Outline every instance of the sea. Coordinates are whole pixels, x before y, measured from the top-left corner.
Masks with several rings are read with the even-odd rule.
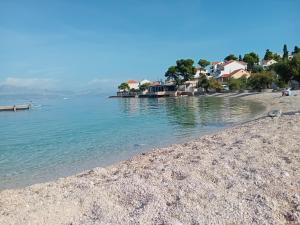
[[[172,144],[185,142],[200,136],[220,130],[251,119],[263,112],[264,106],[258,103],[237,98],[208,97],[202,96],[197,97],[157,98],[109,98],[105,96],[36,96],[24,95],[22,96],[0,96],[0,105],[9,105],[31,103],[33,107],[28,111],[8,112],[0,112],[0,190],[27,186],[32,184],[50,181],[58,178],[75,174],[96,167],[103,167],[129,158],[136,154]]]

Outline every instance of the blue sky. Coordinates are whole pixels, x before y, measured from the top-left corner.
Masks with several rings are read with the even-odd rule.
[[[66,89],[93,88],[104,86],[110,91],[121,81],[129,79],[149,79],[156,80],[164,77],[165,70],[179,58],[191,58],[197,61],[202,57],[212,61],[222,60],[228,53],[242,54],[253,50],[262,56],[267,48],[280,53],[282,49],[283,44],[287,44],[290,50],[296,45],[300,46],[300,23],[299,16],[300,0],[280,0],[224,1],[202,0],[195,1],[163,0],[124,0],[120,1],[112,0],[108,1],[94,0],[83,1],[75,0],[28,1],[0,0],[0,84],[31,86],[46,88]]]

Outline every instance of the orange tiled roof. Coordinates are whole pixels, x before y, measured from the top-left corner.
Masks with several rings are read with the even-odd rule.
[[[130,84],[139,83],[137,81],[133,80],[128,80],[127,83]]]

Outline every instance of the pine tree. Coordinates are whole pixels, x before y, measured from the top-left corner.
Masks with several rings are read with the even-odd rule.
[[[286,43],[283,48],[283,60],[288,60],[288,51]]]
[[[293,55],[299,53],[300,52],[300,48],[297,46],[295,46],[294,49],[293,54],[292,52]]]

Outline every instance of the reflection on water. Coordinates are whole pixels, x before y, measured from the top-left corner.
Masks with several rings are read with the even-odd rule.
[[[165,113],[166,117],[171,125],[181,125],[182,128],[194,128],[198,126],[221,125],[225,123],[232,123],[245,121],[253,118],[254,115],[262,111],[264,107],[256,102],[244,101],[240,99],[232,98],[208,97],[191,97],[163,98],[139,99],[133,98],[121,99],[119,102],[119,108],[122,112],[133,116],[135,115],[148,113],[157,114]]]
[[[139,99],[135,98],[127,99],[113,99],[90,97],[75,98],[66,100],[55,98],[38,98],[26,97],[26,100],[32,100],[34,106],[32,110],[17,113],[5,112],[0,113],[0,125],[6,129],[0,129],[0,188],[18,187],[76,173],[97,166],[104,166],[128,157],[137,153],[157,147],[165,146],[171,143],[184,141],[229,125],[229,124],[250,119],[263,110],[263,106],[256,103],[243,101],[239,99],[228,99],[212,97],[191,97]],[[15,100],[6,99],[6,104],[25,101],[19,98]]]

